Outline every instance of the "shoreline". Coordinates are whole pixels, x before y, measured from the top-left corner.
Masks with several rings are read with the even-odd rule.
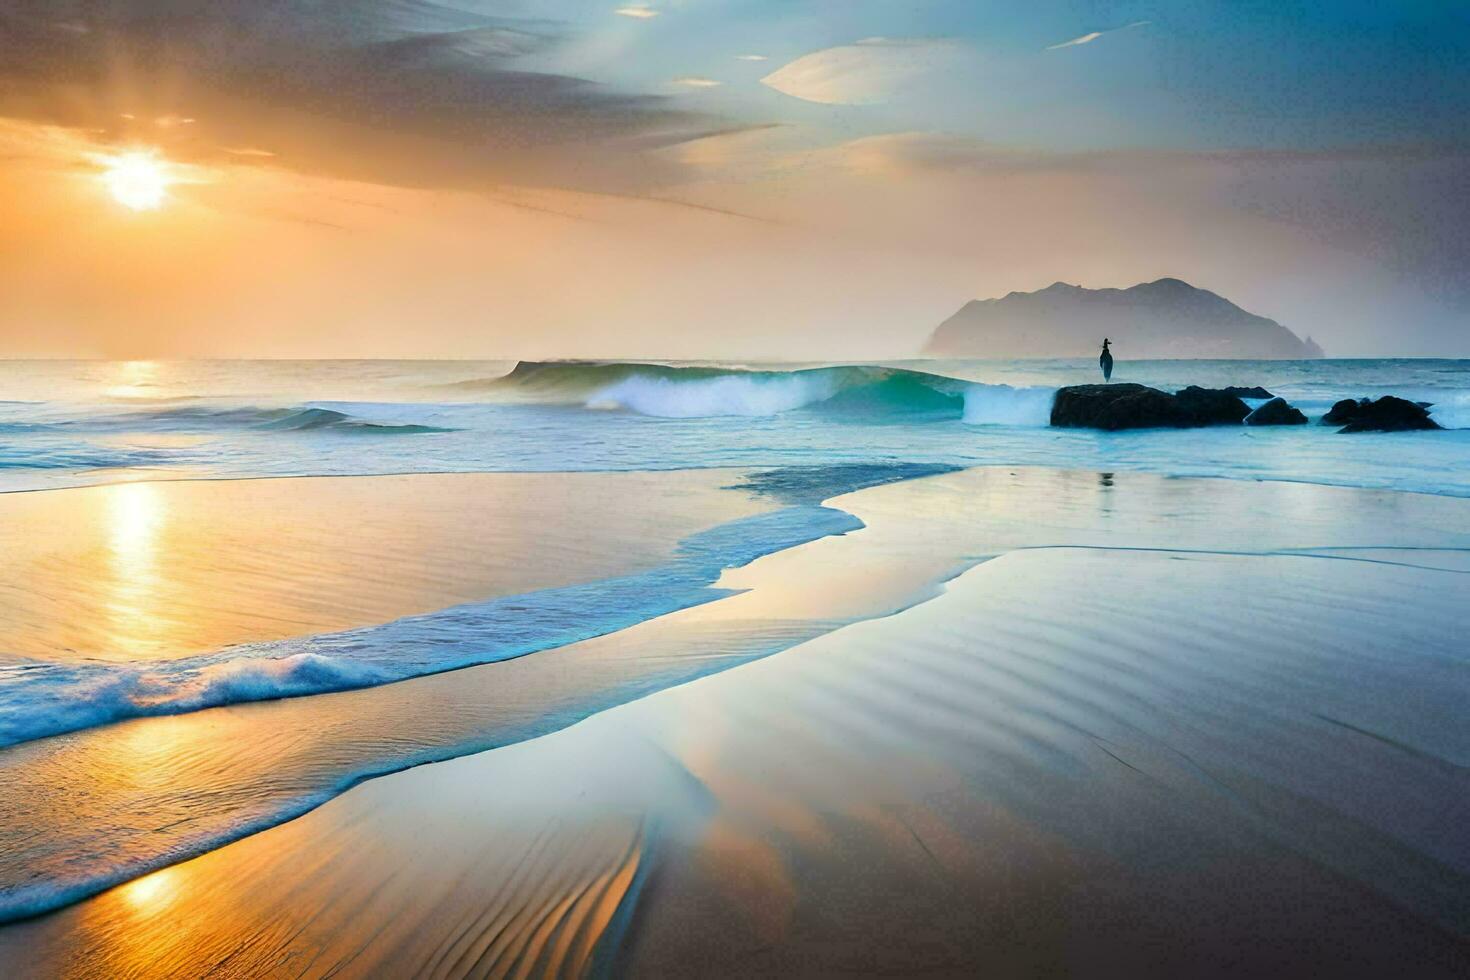
[[[744,472],[757,470],[817,468],[839,464],[817,460],[808,462],[715,463],[695,465],[671,465],[659,468],[648,467],[567,469],[482,469],[406,470],[354,473],[313,472],[200,475],[151,475],[177,472],[169,469],[147,470],[148,475],[135,479],[5,489],[0,486],[0,497],[119,486],[134,483],[244,483],[261,481],[346,480],[404,477],[523,476],[591,475]],[[958,469],[1010,469],[1070,471],[1095,473],[1104,471],[1172,479],[1257,484],[1295,484],[1345,490],[1360,490],[1470,500],[1470,488],[1434,489],[1406,488],[1382,482],[1335,482],[1319,478],[1293,477],[1275,474],[1258,475],[1209,473],[1185,469],[1177,472],[1129,465],[1125,462],[1111,461],[1109,466],[1067,466],[1024,458],[948,464]],[[1067,430],[1072,434],[1127,438],[1157,433],[1186,434],[1202,430],[1156,429],[1113,431]],[[1392,437],[1435,438],[1431,433],[1371,433],[1370,438]],[[141,472],[136,468],[126,468],[127,473]]]

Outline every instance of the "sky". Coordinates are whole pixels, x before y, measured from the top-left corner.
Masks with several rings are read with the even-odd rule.
[[[211,0],[0,0],[0,356],[161,357],[227,356],[602,357],[861,359],[909,354],[964,301],[1050,285],[1122,286],[1171,275],[1208,288],[1343,355],[1470,356],[1470,4],[1267,0],[981,3],[970,0]]]

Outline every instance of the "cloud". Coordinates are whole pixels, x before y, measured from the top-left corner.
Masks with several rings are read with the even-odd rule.
[[[1102,32],[1092,32],[1073,39],[1053,45],[1048,46],[1045,50],[1054,50],[1067,47],[1088,44],[1102,36]]]
[[[724,84],[717,80],[705,77],[697,76],[684,76],[673,79],[673,84],[694,88],[708,88],[717,87]]]
[[[743,54],[735,56],[736,60],[751,62],[763,62],[769,59],[766,55],[758,54]]]
[[[877,104],[887,101],[916,83],[953,66],[959,47],[955,42],[942,39],[899,39],[874,37],[848,45],[819,50],[800,57],[762,78],[762,83],[781,93],[811,102],[841,105]]]
[[[1106,35],[1149,25],[1151,21],[1138,21],[1116,28],[1108,30],[1091,32],[1060,43],[1047,46],[1044,50],[1054,50],[1088,44]]]
[[[275,154],[273,163],[300,171],[411,186],[481,188],[522,181],[595,190],[633,191],[671,179],[667,163],[652,166],[643,158],[652,150],[728,128],[710,116],[689,111],[667,97],[618,90],[526,66],[527,57],[549,52],[567,39],[561,26],[544,20],[491,17],[423,0],[371,0],[329,5],[307,0],[217,0],[204,6],[171,0],[124,0],[75,6],[66,16],[87,30],[57,30],[56,0],[10,0],[0,22],[0,116],[94,131],[102,142],[148,141],[175,159],[240,158],[225,148],[247,147]]]
[[[638,19],[649,19],[659,16],[660,12],[647,4],[635,3],[614,8],[614,13],[621,16]]]

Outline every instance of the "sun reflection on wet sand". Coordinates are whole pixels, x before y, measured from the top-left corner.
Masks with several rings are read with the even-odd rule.
[[[112,652],[128,658],[144,655],[154,646],[167,627],[155,605],[159,595],[158,546],[167,518],[166,506],[156,485],[142,482],[103,487],[107,526],[107,578],[110,597],[106,604],[110,633],[120,646]]]
[[[180,896],[180,871],[178,865],[157,871],[119,887],[117,895],[127,905],[141,913],[156,914],[175,902]]]
[[[773,507],[719,487],[722,476],[713,471],[693,476],[482,474],[204,481],[135,482],[46,492],[0,495],[0,653],[52,661],[87,657],[118,661],[173,659],[238,644],[364,626],[500,595],[564,585],[643,569],[666,560],[681,538],[705,527]],[[598,494],[610,483],[633,492]]]

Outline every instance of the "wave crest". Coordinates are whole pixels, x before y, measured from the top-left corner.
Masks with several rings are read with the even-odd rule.
[[[1054,389],[987,385],[923,371],[872,365],[841,365],[783,370],[630,363],[563,362],[522,362],[504,378],[475,383],[513,398],[607,410],[621,410],[659,418],[761,417],[800,410],[871,419],[888,416],[954,418],[974,424],[1046,425]]]
[[[447,432],[454,430],[424,424],[379,422],[356,418],[340,411],[317,407],[310,407],[285,413],[270,413],[273,417],[257,424],[256,428],[278,431],[307,431],[325,429],[353,432],[388,434],[405,434]]]

